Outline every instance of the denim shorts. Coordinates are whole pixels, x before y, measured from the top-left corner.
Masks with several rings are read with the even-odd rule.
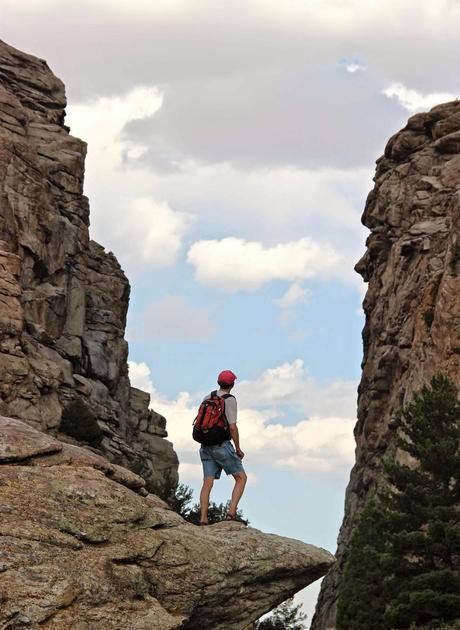
[[[216,479],[220,479],[222,468],[227,475],[240,473],[244,471],[241,459],[237,454],[231,441],[225,441],[220,445],[210,446],[202,445],[200,449],[200,457],[202,462],[204,477],[212,477]]]

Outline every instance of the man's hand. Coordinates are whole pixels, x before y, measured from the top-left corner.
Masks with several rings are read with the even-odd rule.
[[[245,455],[243,451],[239,448],[236,449],[236,454],[242,459],[243,459]]]

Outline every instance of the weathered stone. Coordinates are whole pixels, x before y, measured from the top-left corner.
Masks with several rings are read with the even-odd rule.
[[[434,147],[439,153],[456,154],[460,153],[460,131],[456,131],[441,138],[435,142]]]
[[[112,465],[101,457],[78,447],[64,445],[18,421],[0,417],[0,435],[9,445],[8,458],[0,458],[0,479],[2,494],[0,505],[0,624],[4,627],[63,630],[87,627],[91,630],[132,628],[237,630],[243,628],[282,601],[323,575],[335,560],[329,552],[301,542],[261,532],[236,523],[221,523],[207,527],[198,527],[186,522],[153,495],[144,496],[130,471],[111,473]]]
[[[369,284],[363,306],[366,314],[366,322],[363,333],[364,350],[363,371],[358,400],[358,421],[355,431],[357,445],[356,458],[346,495],[345,515],[338,541],[338,562],[324,580],[312,628],[324,630],[334,627],[336,603],[341,574],[351,534],[368,493],[380,482],[382,458],[395,441],[393,418],[414,393],[437,372],[444,372],[460,387],[460,198],[458,192],[460,177],[460,102],[456,101],[433,108],[430,112],[412,117],[406,128],[391,138],[384,157],[378,161],[374,190],[370,193],[362,221],[371,231],[367,244],[367,251],[355,268]],[[390,210],[395,206],[400,208],[399,216]]]
[[[57,392],[45,393],[41,393],[38,388],[33,388],[26,383],[25,389],[19,391],[17,396],[8,403],[8,412],[15,416],[31,423],[34,427],[38,427],[46,431],[57,429],[61,421],[62,409]]]
[[[115,257],[89,238],[89,202],[83,194],[84,165],[87,144],[70,135],[64,123],[66,101],[63,84],[52,73],[44,61],[16,50],[0,41],[0,396],[2,412],[25,420],[35,427],[57,434],[63,410],[77,395],[85,401],[104,428],[103,450],[117,463],[138,469],[141,460],[144,475],[152,484],[161,481],[166,473],[177,480],[177,459],[170,442],[160,440],[168,434],[148,408],[149,395],[139,396],[133,404],[127,366],[128,347],[124,337],[129,296],[129,284]]]
[[[19,461],[38,455],[59,452],[62,448],[62,444],[50,436],[32,429],[26,424],[17,420],[0,416],[0,463]]]
[[[82,353],[82,343],[80,338],[69,336],[64,334],[53,344],[56,348],[62,355],[66,357],[74,363],[76,363],[81,359]]]
[[[73,378],[75,382],[75,388],[86,396],[90,396],[93,390],[93,386],[90,380],[78,374],[73,374]]]
[[[47,346],[33,342],[32,340],[33,349],[30,347],[30,355],[40,356],[44,359],[37,364],[37,370],[44,366],[48,365],[50,371],[54,371],[55,377],[59,382],[73,388],[75,384],[72,373],[72,366],[71,362],[62,357],[56,350]],[[29,348],[29,341],[25,345]]]
[[[75,277],[71,277],[69,284],[68,301],[64,331],[68,335],[82,337],[84,333],[85,315],[85,291],[84,284]]]

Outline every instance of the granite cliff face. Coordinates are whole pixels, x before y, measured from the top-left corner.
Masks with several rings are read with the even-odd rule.
[[[111,630],[162,630],[187,629],[240,630],[288,597],[325,574],[335,558],[328,552],[297,541],[263,533],[236,523],[221,523],[207,527],[198,527],[186,522],[156,497],[145,492],[143,479],[87,450],[74,445],[64,444],[18,420],[0,417],[0,629]]]
[[[383,157],[378,160],[374,188],[369,194],[362,221],[370,230],[366,252],[355,268],[369,284],[364,303],[366,322],[363,334],[364,349],[363,370],[358,399],[358,420],[355,430],[356,444],[356,460],[346,494],[345,515],[338,541],[338,563],[324,580],[312,629],[334,628],[337,592],[346,549],[357,516],[369,491],[379,480],[382,457],[394,440],[391,421],[397,412],[435,372],[448,374],[460,387],[460,103],[456,101],[435,107],[428,113],[421,113],[410,118],[406,127],[389,140]]]
[[[124,335],[130,286],[115,257],[89,238],[89,207],[83,189],[86,144],[70,135],[64,121],[66,100],[63,83],[52,74],[45,62],[16,50],[0,41],[0,412],[21,419],[40,430],[55,434],[60,424],[62,412],[74,398],[80,397],[95,414],[104,434],[102,449],[111,460],[122,465],[142,470],[142,475],[152,483],[162,481],[165,471],[177,479],[177,457],[166,438],[165,419],[148,409],[149,395],[130,386],[127,365],[128,350]]]

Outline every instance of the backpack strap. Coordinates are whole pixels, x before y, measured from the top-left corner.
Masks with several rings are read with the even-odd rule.
[[[216,398],[217,396],[217,390],[215,390],[211,392],[211,399]]]
[[[231,397],[235,398],[235,396],[231,394],[224,394],[221,398],[225,400]],[[230,425],[229,424],[228,420],[225,413],[224,412],[224,417],[226,425],[227,430],[228,430]]]

